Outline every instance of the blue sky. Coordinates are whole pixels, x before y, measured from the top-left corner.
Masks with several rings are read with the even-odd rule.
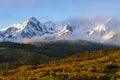
[[[109,16],[119,16],[120,14],[120,0],[0,0],[0,28],[4,28],[5,27],[13,24],[17,22],[21,23],[25,20],[31,16],[33,16],[35,17],[42,22],[43,22],[47,21],[52,20],[53,22],[66,20],[68,19],[75,18],[92,17],[100,15]]]

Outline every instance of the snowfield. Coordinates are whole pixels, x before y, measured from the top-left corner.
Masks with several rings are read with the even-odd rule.
[[[97,23],[93,23],[94,25],[89,27],[78,25],[73,25],[73,24],[69,22],[70,23],[62,23],[64,22],[59,23],[55,23],[51,21],[43,23],[42,23],[39,21],[34,17],[31,17],[26,20],[26,21],[21,24],[17,23],[10,26],[6,28],[0,30],[0,41],[3,42],[1,41],[6,41],[17,42],[22,43],[35,41],[54,40],[74,40],[78,39],[91,41],[96,42],[105,43],[103,42],[108,42],[116,40],[115,38],[117,38],[119,37],[119,33],[118,33],[114,30],[111,29],[113,28],[109,28],[108,25],[109,24],[110,26],[110,23],[112,19],[113,18],[109,18],[107,19],[103,22]],[[117,41],[120,42],[120,40]],[[117,37],[116,36],[117,34]]]

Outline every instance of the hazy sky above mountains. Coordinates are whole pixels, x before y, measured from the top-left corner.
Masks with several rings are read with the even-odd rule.
[[[62,21],[67,19],[76,18],[91,17],[102,15],[105,16],[119,16],[120,14],[120,0],[0,0],[0,28],[2,28],[13,24],[17,22],[21,22],[20,23],[27,19],[28,17],[33,16],[34,16],[38,19],[43,22],[51,20],[55,22],[58,21]]]

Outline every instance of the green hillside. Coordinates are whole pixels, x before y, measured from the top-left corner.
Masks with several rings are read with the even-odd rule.
[[[38,43],[42,45],[41,46],[37,46],[29,44],[24,44],[8,42],[1,42],[0,45],[0,64],[1,70],[0,68],[1,72],[3,70],[7,70],[16,68],[23,65],[34,65],[43,63],[47,63],[51,61],[61,59],[77,53],[80,52],[86,51],[97,50],[108,48],[108,46],[102,45],[103,44],[93,43],[88,43],[93,45],[84,45],[76,44],[62,43],[58,42],[54,43]],[[7,68],[4,68],[5,67]]]
[[[3,79],[14,80],[120,80],[120,48],[110,48],[108,49],[96,51],[89,51],[77,53],[76,54],[71,56],[67,58],[66,58],[56,61],[51,62],[47,64],[33,65],[26,66],[22,66],[16,69],[5,71],[1,72],[0,74],[1,80]]]
[[[1,47],[0,50],[0,72],[3,71],[16,68],[23,65],[35,65],[43,63],[46,63],[50,61],[56,60],[56,58],[52,57],[50,57],[41,53],[36,52],[28,49],[14,49],[3,47]]]

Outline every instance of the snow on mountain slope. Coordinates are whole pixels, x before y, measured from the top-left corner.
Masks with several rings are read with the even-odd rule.
[[[106,24],[112,19],[110,18],[108,18],[105,22],[98,24],[100,23],[95,23],[96,27],[92,29],[88,30],[87,34],[90,36],[95,35],[101,37],[105,40],[110,40],[108,39],[114,38],[112,37],[116,34],[112,31],[108,31],[106,28]]]
[[[23,24],[19,25],[14,25],[13,27],[13,25],[1,31],[0,32],[1,41],[7,41],[20,42],[24,40],[25,39],[30,39],[36,36],[42,36],[46,34],[54,34],[52,33],[56,32],[54,27],[54,30],[52,25],[49,26],[46,26],[46,23],[45,25],[39,22],[36,18],[32,17],[30,17],[30,18],[26,20]],[[49,25],[49,23],[47,24]]]
[[[113,31],[109,31],[111,32],[105,34],[103,37],[105,40],[108,40],[113,38],[115,34]]]
[[[111,18],[107,19],[105,22],[98,24],[100,23],[95,23],[96,27],[92,29],[88,30],[87,34],[88,32],[88,35],[92,35],[93,33],[97,32],[99,36],[102,36],[106,31],[106,26],[105,26],[107,22],[108,22],[112,19]]]
[[[16,32],[19,28],[20,24],[19,23],[15,23],[17,24],[14,24],[8,27],[1,30],[0,31],[0,41],[4,41],[6,38],[10,38],[11,36],[16,34]]]
[[[56,24],[51,21],[46,22],[44,24],[44,28],[48,30],[55,30],[55,28]]]
[[[68,24],[66,24],[64,28],[58,33],[57,37],[59,37],[63,35],[71,34],[73,31],[73,27]]]
[[[102,23],[94,23],[95,25],[95,27],[92,25],[91,24],[88,31],[88,25],[86,24],[84,25],[87,25],[87,27],[82,25],[81,27],[81,25],[77,25],[77,26],[70,23],[58,22],[60,23],[54,23],[51,21],[47,21],[49,22],[42,23],[39,21],[34,17],[31,17],[26,20],[26,21],[21,24],[18,23],[1,30],[0,31],[0,41],[5,41],[20,42],[24,43],[25,42],[42,41],[49,40],[78,40],[78,39],[91,41],[98,42],[110,41],[111,40],[114,38],[116,38],[115,36],[117,35],[118,37],[117,33],[116,33],[110,29],[108,27],[107,22],[108,24],[111,20],[111,18],[109,18],[105,21]],[[106,27],[107,25],[107,29]],[[91,28],[92,26],[93,28]],[[89,23],[90,25],[90,22]]]

